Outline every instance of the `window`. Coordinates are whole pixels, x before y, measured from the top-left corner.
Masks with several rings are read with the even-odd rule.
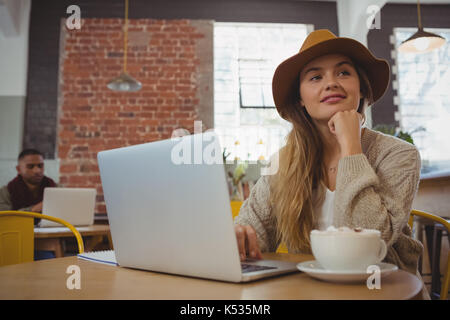
[[[397,52],[396,59],[397,68],[399,120],[401,130],[411,133],[415,144],[421,153],[423,173],[438,170],[450,170],[450,141],[448,128],[450,124],[450,93],[449,89],[450,77],[450,47],[448,43],[450,39],[450,29],[427,29],[427,31],[439,34],[447,39],[447,43],[437,50],[421,54],[410,54]],[[394,34],[396,47],[414,33],[417,29],[401,28],[394,28]]]
[[[312,28],[302,24],[214,23],[214,127],[220,139],[221,146],[231,153],[228,160],[267,160],[284,145],[286,136],[291,128],[291,124],[281,118],[277,113],[272,96],[272,78],[275,70],[279,63],[298,52],[305,38]]]

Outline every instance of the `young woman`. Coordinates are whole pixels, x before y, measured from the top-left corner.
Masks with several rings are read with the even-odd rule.
[[[292,123],[293,129],[288,135],[286,144],[278,153],[279,164],[277,173],[269,176],[262,176],[253,188],[250,196],[243,204],[239,215],[235,220],[235,229],[241,258],[261,258],[261,251],[275,251],[282,241],[291,253],[311,253],[309,236],[312,229],[326,229],[329,225],[375,229],[379,230],[388,247],[388,252],[384,261],[395,264],[402,269],[417,274],[418,260],[423,248],[421,243],[411,238],[411,231],[407,224],[413,199],[418,187],[421,163],[419,153],[414,146],[399,139],[363,127],[365,109],[383,96],[389,82],[389,65],[385,60],[377,59],[361,44],[353,39],[337,37],[327,30],[317,30],[308,35],[299,53],[279,65],[273,77],[273,96],[278,111],[283,118]]]

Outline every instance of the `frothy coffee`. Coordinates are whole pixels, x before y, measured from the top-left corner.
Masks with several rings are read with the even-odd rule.
[[[328,270],[364,271],[369,266],[381,262],[384,258],[387,252],[386,243],[381,238],[381,232],[374,229],[339,227],[330,226],[325,230],[312,230],[310,236],[312,253],[321,266]]]
[[[337,228],[333,226],[329,226],[326,230],[312,230],[311,233],[313,234],[326,235],[330,234],[337,235],[341,234],[350,235],[379,235],[380,231],[373,229],[367,229],[356,227],[358,228],[350,228],[345,226]]]

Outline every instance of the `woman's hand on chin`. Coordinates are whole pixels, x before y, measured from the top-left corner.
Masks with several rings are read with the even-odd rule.
[[[328,122],[328,126],[331,133],[335,135],[341,149],[341,158],[347,156],[362,153],[361,140],[361,131],[363,119],[362,115],[355,110],[351,110],[347,111],[340,111],[334,114]]]

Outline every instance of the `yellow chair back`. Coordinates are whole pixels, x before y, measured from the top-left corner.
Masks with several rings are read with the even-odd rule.
[[[448,234],[450,231],[450,223],[441,217],[437,216],[433,214],[418,210],[412,210],[409,219],[408,224],[412,230],[413,225],[414,217],[417,216],[434,221],[443,225],[447,230]],[[449,284],[450,270],[450,254],[448,254],[447,262],[447,266],[443,281],[441,287],[440,300],[447,300]]]
[[[233,220],[239,214],[241,206],[242,206],[243,202],[244,201],[230,201],[231,208],[232,212]]]
[[[278,247],[276,251],[276,253],[288,253],[288,250],[285,244],[282,241]]]
[[[12,216],[5,216],[0,219],[0,266],[22,263],[23,262],[31,262],[34,258],[34,223],[32,219],[26,217]]]
[[[74,234],[77,240],[79,253],[84,253],[84,244],[81,236],[74,226],[67,222],[61,219],[33,212],[15,211],[0,211],[0,266],[28,262],[33,261],[34,257],[34,218],[38,218],[45,219],[59,223],[70,229]]]

